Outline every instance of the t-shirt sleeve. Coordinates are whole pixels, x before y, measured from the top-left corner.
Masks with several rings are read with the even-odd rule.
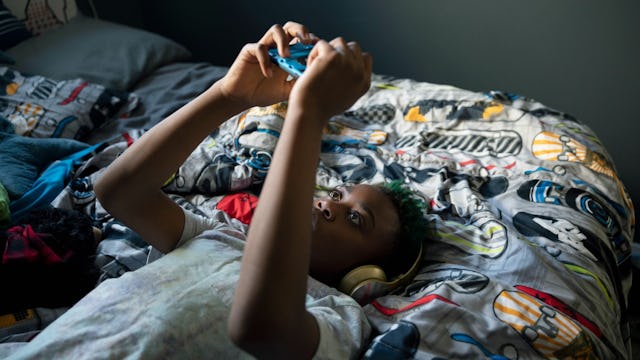
[[[196,214],[193,212],[182,208],[185,220],[183,230],[180,238],[176,245],[176,248],[181,247],[186,241],[194,238],[206,230],[211,229],[215,227],[215,220]],[[165,254],[153,247],[152,246],[147,257],[147,264],[152,262],[162,257]]]
[[[186,241],[194,238],[199,235],[206,230],[213,229],[216,224],[214,220],[194,213],[183,208],[183,211],[185,219],[183,231],[181,236],[175,248],[181,247]]]
[[[345,295],[337,296],[331,295],[315,300],[312,299],[307,301],[307,309],[315,318],[319,327],[320,335],[319,345],[313,359],[351,359],[359,357],[364,345],[369,338],[371,333],[371,327],[365,315],[361,306],[353,299]]]

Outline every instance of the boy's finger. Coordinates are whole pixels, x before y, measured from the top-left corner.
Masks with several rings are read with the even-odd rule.
[[[312,63],[313,63],[315,59],[321,55],[334,50],[332,46],[328,44],[325,40],[318,40],[317,42],[311,51],[307,59],[307,63],[309,67]]]
[[[356,42],[352,42],[354,41],[346,43],[348,47],[357,57],[361,57],[362,53],[362,51],[360,45]]]
[[[279,54],[284,57],[290,56],[288,43],[289,45],[290,38],[281,25],[275,24],[270,28],[260,40],[259,43],[267,46],[271,46],[276,45]]]
[[[292,38],[297,38],[301,42],[307,44],[311,42],[312,38],[309,31],[307,27],[301,24],[294,22],[290,21],[284,24],[283,28],[287,35],[288,35]]]
[[[362,57],[364,65],[364,69],[368,75],[370,78],[372,74],[372,66],[373,60],[372,55],[366,52],[362,52]]]
[[[309,33],[310,43],[314,44],[316,43],[321,39],[318,36],[313,33]]]
[[[351,51],[346,42],[342,37],[337,37],[330,42],[330,45],[334,47],[337,51],[343,54],[347,54],[351,52]]]
[[[249,44],[245,46],[245,51],[250,55],[257,59],[261,70],[264,76],[268,78],[272,77],[273,73],[273,69],[271,67],[271,63],[270,58],[268,54],[268,46],[260,43],[254,44]]]
[[[370,87],[372,75],[372,66],[373,60],[372,56],[368,53],[364,52],[363,54],[362,52],[362,57],[364,68],[366,79],[365,77],[364,90],[365,93]]]

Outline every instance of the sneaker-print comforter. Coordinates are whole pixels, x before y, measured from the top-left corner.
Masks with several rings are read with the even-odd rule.
[[[367,359],[395,359],[416,358],[435,359],[626,358],[630,357],[626,302],[631,281],[630,244],[634,229],[633,206],[604,147],[593,132],[571,116],[524,97],[500,92],[478,93],[447,86],[376,76],[369,91],[348,111],[331,119],[325,131],[317,174],[319,192],[345,183],[376,183],[400,179],[426,200],[432,226],[425,236],[423,263],[414,281],[396,293],[375,300],[364,308],[377,334],[362,354]],[[247,189],[258,190],[266,175],[287,109],[285,103],[262,108],[253,108],[229,120],[198,147],[164,187],[175,200],[197,212],[213,207],[225,192]],[[114,222],[95,200],[91,190],[95,177],[141,133],[130,130],[77,169],[69,185],[52,204],[59,207],[82,209],[102,225],[106,235],[97,258],[105,280],[144,265],[149,251],[148,246],[121,224]]]
[[[631,282],[630,247],[634,227],[633,206],[602,143],[590,129],[571,116],[521,96],[501,92],[477,93],[452,87],[377,76],[370,89],[349,111],[332,119],[325,130],[317,177],[318,190],[346,183],[376,183],[400,179],[427,200],[432,229],[425,235],[424,264],[412,283],[397,293],[380,298],[364,308],[378,333],[364,353],[364,358],[469,358],[518,359],[539,358],[625,358],[629,356],[626,299]],[[262,183],[286,113],[286,103],[263,108],[255,108],[237,116],[201,144],[169,183],[165,190],[182,194],[227,192]]]

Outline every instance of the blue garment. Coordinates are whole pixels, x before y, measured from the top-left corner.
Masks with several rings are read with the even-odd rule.
[[[18,219],[26,214],[30,211],[47,205],[52,202],[64,188],[67,183],[75,165],[78,165],[84,157],[100,147],[104,144],[102,142],[84,149],[76,152],[52,163],[38,178],[33,184],[29,190],[24,193],[22,197],[10,203],[10,211],[14,220]]]
[[[51,163],[88,147],[88,144],[71,139],[33,138],[14,134],[10,123],[0,117],[0,181],[5,188],[11,201],[16,200],[22,196],[31,188],[38,177]]]

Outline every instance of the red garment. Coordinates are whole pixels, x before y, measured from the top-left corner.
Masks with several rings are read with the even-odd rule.
[[[258,197],[248,193],[236,193],[224,197],[216,204],[216,209],[224,211],[230,216],[237,219],[246,225],[250,224],[251,220],[258,202]]]
[[[64,249],[61,254],[56,253],[47,243],[46,240],[52,237],[48,234],[37,233],[29,224],[25,225],[19,225],[9,228],[6,232],[7,237],[5,247],[2,254],[2,264],[17,263],[36,263],[48,265],[63,262],[72,255],[72,250]]]

